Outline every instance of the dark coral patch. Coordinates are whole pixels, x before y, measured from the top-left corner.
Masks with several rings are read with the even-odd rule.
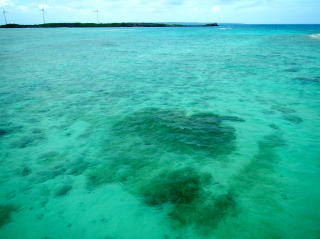
[[[180,226],[192,226],[213,228],[235,209],[235,196],[225,190],[215,186],[212,174],[203,169],[205,163],[204,159],[212,160],[223,158],[233,152],[236,148],[236,135],[235,128],[225,123],[234,122],[243,122],[243,119],[233,116],[222,116],[211,113],[203,113],[189,114],[183,111],[175,110],[167,110],[152,108],[148,108],[131,114],[120,120],[111,129],[112,135],[102,153],[105,159],[105,163],[94,168],[87,172],[88,188],[93,189],[98,186],[110,183],[121,183],[122,187],[147,205],[158,209],[163,208],[169,209],[170,222]]]
[[[299,72],[300,70],[296,68],[288,68],[290,69],[286,69],[285,72]]]
[[[61,175],[66,174],[64,173],[68,170],[67,169],[65,166],[61,165],[56,165],[56,166],[49,168],[45,170],[39,171],[34,177],[35,182],[37,183],[41,183],[45,182],[49,180],[51,180]]]
[[[272,109],[275,110],[276,110],[280,112],[286,114],[295,113],[297,112],[293,109],[285,106],[277,105],[272,106]]]
[[[69,193],[69,192],[72,188],[72,185],[67,184],[65,185],[61,185],[56,188],[54,195],[57,196],[64,196]]]
[[[13,146],[19,148],[24,148],[34,146],[40,143],[44,140],[45,140],[45,137],[41,135],[28,135],[30,136],[25,136],[21,138],[13,143]]]
[[[156,206],[164,204],[169,203],[177,205],[182,204],[189,204],[193,202],[203,196],[204,192],[204,187],[211,182],[211,174],[200,173],[191,168],[184,168],[170,171],[165,170],[149,181],[148,184],[144,186],[140,189],[145,203],[152,206]]]
[[[208,197],[205,202],[197,203],[180,205],[174,208],[168,215],[175,223],[178,227],[179,226],[193,225],[204,232],[209,232],[216,228],[227,216],[234,215],[237,213],[237,209],[236,198],[234,194],[230,192],[217,196],[213,197]]]
[[[26,166],[25,168],[24,166],[21,170],[20,168],[19,175],[24,177],[27,176],[32,172],[30,168]]]
[[[279,135],[275,134],[271,134],[264,137],[259,143],[260,147],[262,145],[266,147],[273,148],[285,146],[287,145],[285,141]]]
[[[235,116],[220,116],[220,119],[223,120],[227,121],[240,122],[245,122],[245,120],[239,117]]]
[[[303,119],[297,116],[291,115],[284,115],[283,118],[284,119],[290,122],[297,124],[299,124],[303,122]]]
[[[280,129],[279,126],[278,126],[275,124],[269,124],[269,127],[273,129],[278,130]]]
[[[11,218],[11,214],[18,209],[15,206],[11,205],[0,205],[0,228],[6,224],[10,222]]]
[[[199,151],[200,150],[217,155],[231,153],[235,148],[235,142],[236,137],[234,128],[230,126],[224,125],[224,121],[241,121],[241,119],[236,117],[221,116],[210,113],[200,113],[192,115],[188,115],[184,112],[180,111],[165,110],[150,108],[145,110],[137,112],[129,116],[114,126],[113,130],[118,136],[123,137],[131,135],[139,136],[145,143],[153,145],[158,145],[162,147],[162,149],[169,151],[177,151],[183,153],[189,153],[195,150]]]
[[[9,131],[4,129],[0,129],[0,137],[4,136],[10,133],[9,132]]]
[[[80,159],[70,163],[68,166],[67,173],[71,175],[77,175],[75,176],[82,174],[90,165],[89,163],[85,161]]]
[[[320,82],[320,77],[312,77],[314,78],[310,77],[297,77],[293,79],[295,80],[303,82]]]
[[[107,165],[99,167],[98,167],[93,170],[90,171],[87,175],[87,187],[91,189],[107,183],[111,183],[115,181],[117,181],[113,179],[116,172],[113,170]]]

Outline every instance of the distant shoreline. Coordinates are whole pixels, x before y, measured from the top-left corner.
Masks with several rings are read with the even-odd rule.
[[[156,23],[102,23],[98,24],[94,23],[48,23],[46,24],[22,25],[16,24],[11,24],[1,25],[0,28],[57,28],[61,27],[74,28],[81,28],[100,27],[213,27],[220,26],[216,23],[205,24],[197,25],[172,24]]]

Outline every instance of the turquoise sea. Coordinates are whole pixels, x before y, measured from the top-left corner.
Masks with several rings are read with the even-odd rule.
[[[219,27],[154,28],[114,28],[0,29],[0,239],[8,239],[249,239],[320,239],[320,25],[224,25]]]

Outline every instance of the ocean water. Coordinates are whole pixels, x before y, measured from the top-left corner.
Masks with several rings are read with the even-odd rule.
[[[6,239],[185,239],[202,238],[225,239],[320,239],[320,25],[224,25],[217,28],[183,28],[1,29],[0,34],[0,239]]]

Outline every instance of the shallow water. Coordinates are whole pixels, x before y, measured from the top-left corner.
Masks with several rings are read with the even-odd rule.
[[[1,29],[0,37],[0,239],[108,238],[153,239],[203,238],[320,239],[320,141],[320,54],[319,25],[229,25],[218,28],[157,28],[101,29]]]

